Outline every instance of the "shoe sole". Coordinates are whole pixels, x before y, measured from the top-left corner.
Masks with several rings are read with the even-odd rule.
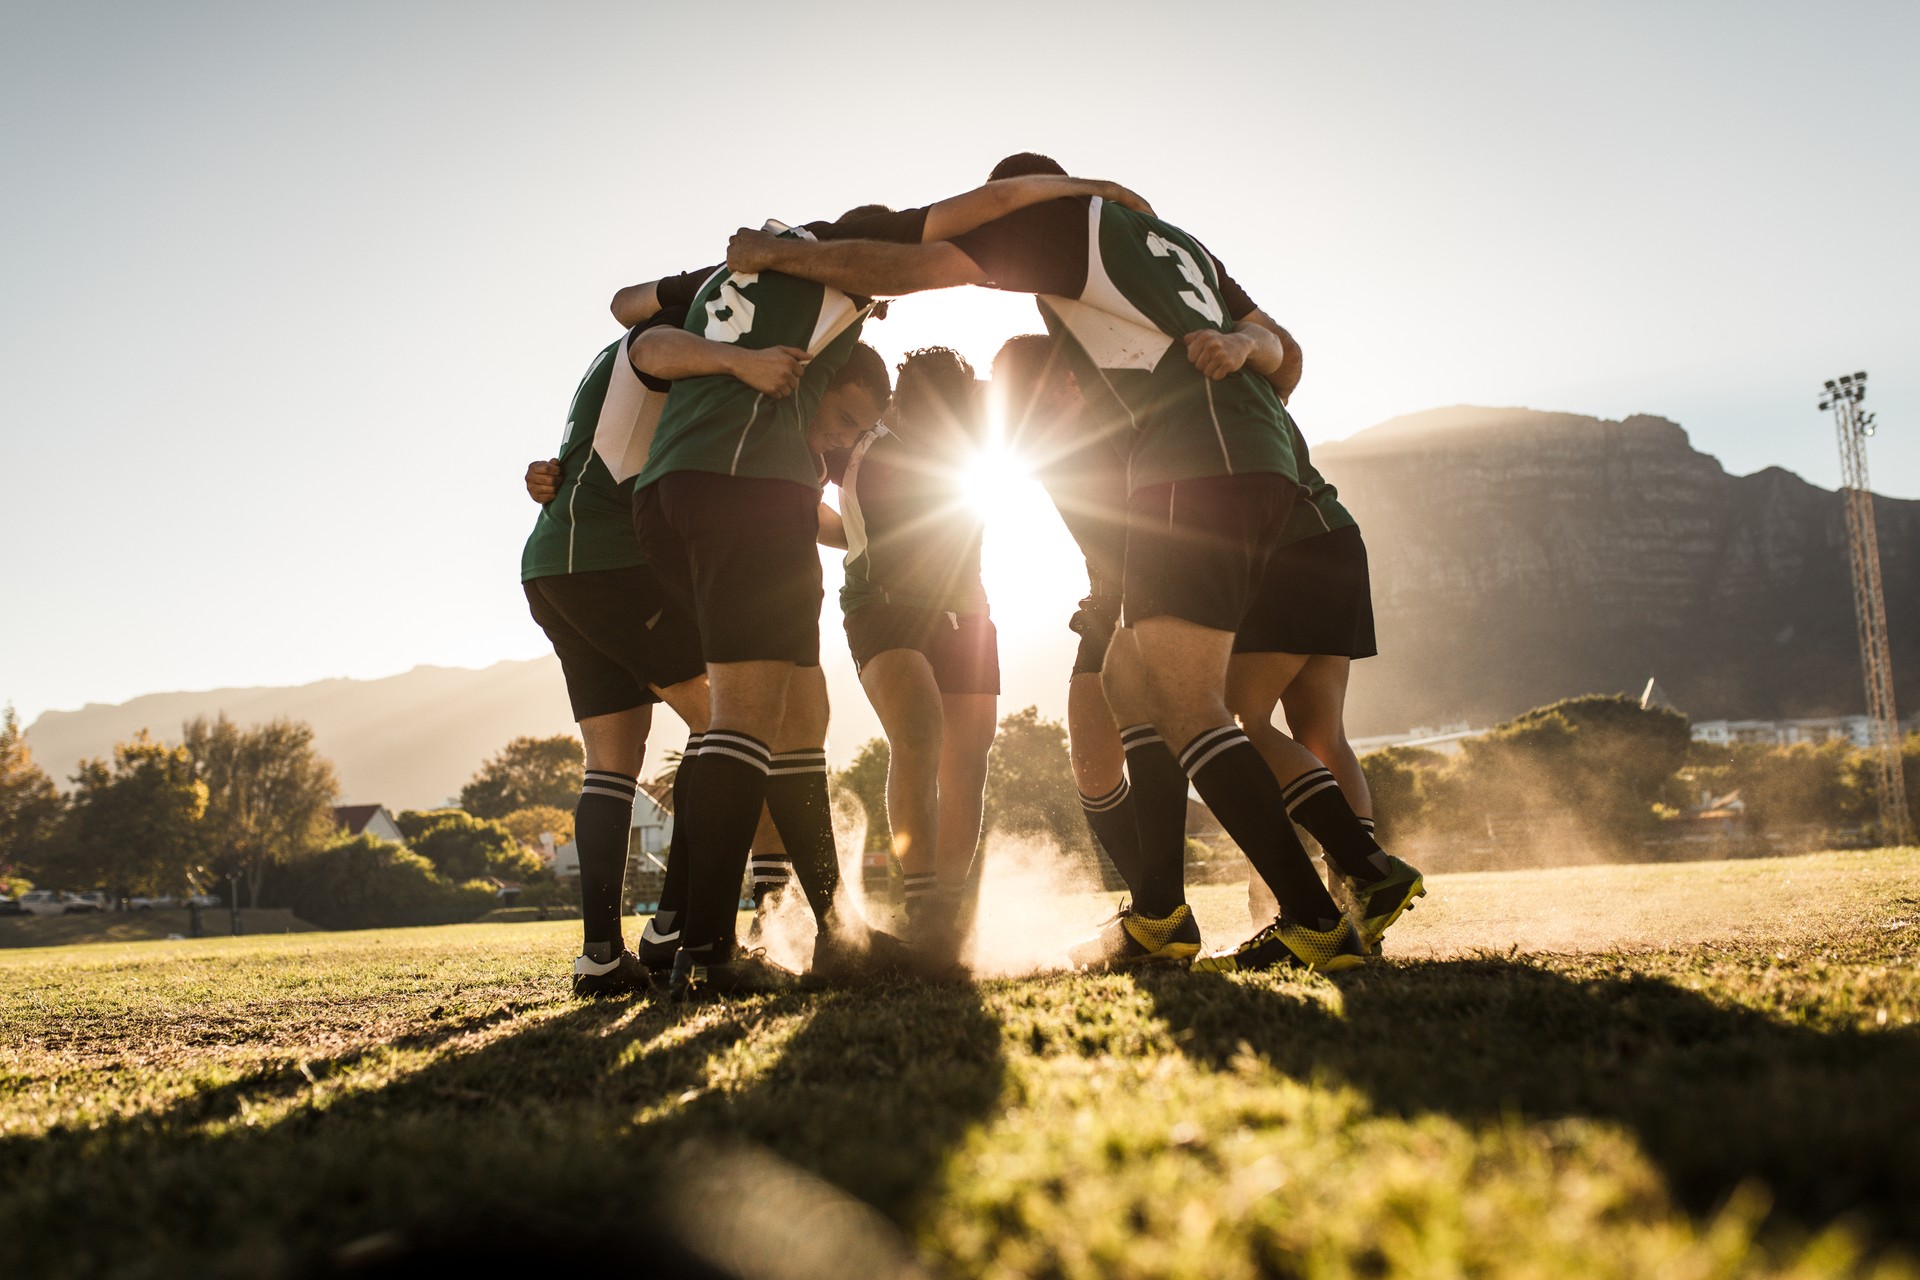
[[[1096,956],[1083,962],[1070,951],[1069,958],[1079,972],[1110,972],[1136,968],[1179,965],[1189,962],[1199,955],[1201,943],[1179,943],[1170,945],[1155,952],[1112,959]]]
[[[1358,932],[1370,951],[1377,952],[1387,930],[1407,911],[1412,909],[1416,899],[1427,895],[1423,876],[1414,880],[1402,901],[1377,927],[1370,924],[1357,925]]]

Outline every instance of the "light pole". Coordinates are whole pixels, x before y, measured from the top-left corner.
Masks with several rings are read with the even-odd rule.
[[[1874,414],[1861,412],[1868,375],[1863,370],[1827,381],[1819,409],[1833,412],[1841,462],[1841,490],[1847,527],[1853,594],[1866,695],[1870,750],[1876,771],[1881,839],[1890,844],[1906,844],[1912,837],[1912,826],[1905,791],[1891,657],[1871,489],[1868,479],[1866,441],[1875,431]]]

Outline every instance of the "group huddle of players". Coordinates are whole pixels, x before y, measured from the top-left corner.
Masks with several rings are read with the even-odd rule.
[[[1130,902],[1070,954],[1085,969],[1183,961],[1215,972],[1289,966],[1331,971],[1362,964],[1424,888],[1420,873],[1376,844],[1365,780],[1341,727],[1349,662],[1375,653],[1365,544],[1283,407],[1301,376],[1300,349],[1198,242],[1117,184],[1072,178],[1051,159],[1025,152],[1000,162],[984,186],[918,210],[862,206],[833,221],[736,233],[723,264],[620,289],[611,308],[627,332],[599,354],[575,393],[559,458],[529,467],[527,489],[542,506],[522,561],[525,596],[560,658],[587,759],[575,820],[585,929],[575,993],[695,999],[959,967],[972,927],[986,770],[999,690],[997,642],[980,576],[981,523],[957,480],[983,443],[987,417],[973,368],[945,347],[912,352],[894,377],[859,333],[889,297],[966,284],[1034,294],[1047,332],[1012,337],[994,359],[991,382],[1012,445],[1032,463],[1086,559],[1090,585],[1070,623],[1081,638],[1068,698],[1073,768],[1091,831],[1128,886]],[[820,659],[821,543],[847,551],[842,603],[848,647],[889,740],[888,821],[906,898],[900,935],[870,927],[841,889],[824,752],[829,710]],[[690,738],[672,784],[673,827],[659,908],[632,951],[620,931],[631,815],[655,702],[684,719]],[[1234,948],[1207,956],[1184,888],[1185,830],[1190,783],[1249,860],[1272,920]],[[818,927],[808,976],[789,971],[735,937],[740,889],[751,865],[756,893],[793,878]],[[1323,880],[1294,827],[1315,837],[1327,858]]]

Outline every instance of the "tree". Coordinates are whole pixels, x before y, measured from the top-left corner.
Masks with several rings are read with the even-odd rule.
[[[1648,832],[1657,820],[1654,805],[1673,796],[1675,775],[1689,757],[1690,731],[1686,717],[1670,711],[1641,708],[1636,700],[1620,696],[1587,695],[1534,709],[1463,745],[1462,755],[1448,773],[1462,785],[1461,801],[1452,817],[1470,824],[1488,814],[1556,808],[1574,811],[1596,836],[1625,840]]]
[[[1372,800],[1378,835],[1385,842],[1420,828],[1424,821],[1434,778],[1446,767],[1446,757],[1435,751],[1417,747],[1395,746],[1370,753],[1360,760]]]
[[[517,882],[538,876],[544,869],[541,860],[529,850],[501,823],[476,817],[457,808],[429,811],[404,810],[396,819],[412,850],[428,860],[440,876],[457,883],[487,877]]]
[[[584,748],[575,736],[564,734],[544,738],[518,737],[485,763],[460,792],[460,808],[478,818],[497,819],[524,807],[542,805],[568,809],[575,803],[584,778]]]
[[[249,906],[257,906],[266,872],[327,843],[333,836],[331,808],[340,788],[332,764],[314,750],[311,726],[281,717],[244,731],[223,714],[211,721],[199,717],[184,725],[185,747],[207,792],[206,839],[213,875],[245,882]]]
[[[54,783],[33,760],[31,749],[25,742],[13,707],[9,705],[0,718],[0,879],[9,879],[18,874],[30,874],[54,854],[65,806]]]
[[[335,843],[289,865],[273,885],[272,900],[291,909],[301,919],[326,928],[364,928],[451,923],[475,919],[498,904],[492,886],[483,882],[455,883],[437,874],[429,861],[403,847],[364,834]]]
[[[867,820],[864,852],[872,854],[889,852],[892,846],[886,804],[886,783],[890,760],[890,748],[886,739],[875,737],[864,744],[848,768],[833,775],[835,786],[851,792],[861,805]]]
[[[75,887],[101,888],[113,895],[168,891],[191,879],[206,857],[201,824],[209,796],[186,749],[156,742],[143,730],[131,740],[115,745],[111,761],[83,760],[73,780],[75,787],[61,839],[57,873]]]
[[[557,844],[564,844],[574,838],[574,816],[572,812],[555,806],[537,805],[516,810],[497,821],[525,846],[539,846],[543,835],[550,832]]]
[[[1041,719],[1033,706],[1003,718],[989,758],[985,805],[985,828],[1009,833],[1037,835],[1053,840],[1064,851],[1087,852],[1092,845],[1072,772],[1065,728],[1060,722]]]

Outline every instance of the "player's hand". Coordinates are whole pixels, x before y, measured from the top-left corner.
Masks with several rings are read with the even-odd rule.
[[[804,349],[783,346],[764,349],[736,348],[734,374],[740,381],[775,399],[785,398],[796,390],[809,356]]]
[[[1155,211],[1146,200],[1125,186],[1103,180],[1101,195],[1107,200],[1137,212],[1153,216]]]
[[[1243,334],[1210,330],[1200,330],[1184,335],[1189,361],[1209,379],[1219,381],[1239,371],[1246,363],[1254,348],[1253,340]]]
[[[529,496],[535,501],[543,505],[557,497],[562,477],[562,466],[558,459],[529,463],[525,477],[525,482]]]
[[[778,249],[777,236],[764,230],[740,227],[729,241],[727,263],[730,270],[746,273],[756,273],[773,267]]]

